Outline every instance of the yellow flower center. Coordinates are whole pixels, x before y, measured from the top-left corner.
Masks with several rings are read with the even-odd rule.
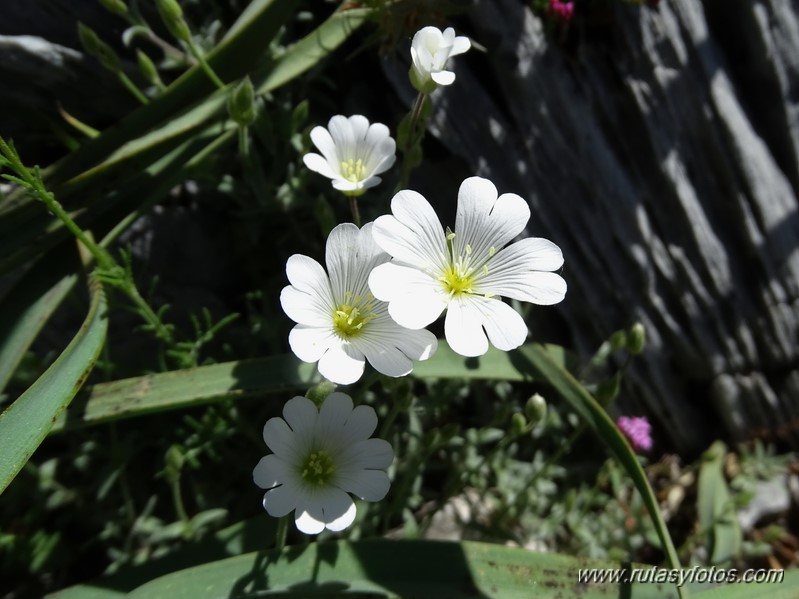
[[[356,183],[361,181],[365,178],[366,172],[364,164],[362,159],[354,160],[352,158],[341,163],[341,175],[350,182]]]
[[[330,453],[324,450],[310,452],[302,463],[300,469],[300,475],[303,481],[307,484],[314,487],[322,487],[328,485],[335,474],[336,468]]]
[[[477,293],[474,288],[478,278],[487,275],[489,271],[487,263],[496,253],[495,247],[491,246],[488,251],[488,256],[476,256],[470,244],[466,244],[464,248],[465,255],[454,256],[454,246],[453,241],[456,235],[448,229],[446,235],[449,254],[449,264],[437,279],[442,285],[444,290],[451,298],[465,294],[473,294]],[[489,293],[482,293],[486,297],[494,297]]]
[[[349,339],[359,334],[367,323],[377,316],[372,310],[373,306],[371,302],[374,298],[370,293],[364,298],[359,295],[353,297],[351,292],[347,292],[347,302],[338,305],[333,315],[333,325],[336,332],[344,339]]]

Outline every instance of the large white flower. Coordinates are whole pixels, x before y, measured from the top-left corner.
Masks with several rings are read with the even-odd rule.
[[[393,461],[393,450],[386,440],[370,438],[378,424],[374,408],[362,405],[353,409],[353,401],[346,394],[335,392],[327,397],[318,411],[312,401],[304,397],[294,397],[284,405],[283,418],[275,417],[267,421],[263,433],[264,440],[273,453],[262,458],[253,471],[254,482],[266,491],[263,501],[264,508],[271,516],[282,517],[294,510],[297,529],[307,534],[319,534],[324,528],[338,532],[352,524],[357,511],[349,492],[367,501],[378,501],[384,498],[390,486],[385,470]]]
[[[411,48],[412,65],[409,74],[412,83],[417,90],[423,93],[430,93],[439,85],[451,85],[454,81],[456,76],[453,72],[446,70],[447,62],[450,57],[464,53],[470,49],[471,45],[470,40],[463,36],[455,36],[454,28],[449,27],[442,32],[437,27],[427,26],[418,31],[413,38]]]
[[[336,115],[331,118],[326,129],[320,126],[314,127],[311,132],[311,139],[322,155],[314,153],[305,154],[302,159],[308,168],[331,179],[334,188],[350,196],[360,196],[367,189],[380,183],[381,179],[378,175],[388,170],[396,160],[396,144],[387,127],[379,122],[371,124],[364,116],[358,115],[347,117]]]
[[[368,277],[373,268],[391,259],[375,244],[372,233],[373,222],[360,229],[352,223],[343,223],[334,228],[329,235],[326,246],[327,274],[318,262],[306,256],[297,254],[290,257],[285,268],[291,284],[282,290],[280,301],[285,313],[298,324],[290,331],[289,340],[292,351],[304,362],[318,362],[319,372],[333,383],[348,384],[357,381],[363,373],[366,359],[379,372],[396,378],[412,371],[412,360],[426,360],[437,348],[436,336],[425,330],[408,330],[395,323],[388,314],[387,304],[374,298],[368,287]]]
[[[543,305],[560,302],[566,294],[566,283],[560,275],[553,273],[563,265],[562,251],[555,244],[543,238],[525,238],[503,249],[505,245],[522,232],[530,216],[529,206],[519,195],[507,193],[498,197],[496,187],[487,179],[473,177],[465,180],[459,190],[455,232],[446,235],[434,210],[424,197],[414,191],[404,190],[396,194],[391,202],[392,215],[381,216],[374,223],[373,233],[377,244],[392,256],[393,260],[374,269],[368,282],[376,298],[389,302],[389,315],[402,326],[418,330],[433,322],[446,309],[445,331],[446,339],[453,350],[464,356],[479,356],[488,350],[488,340],[500,350],[511,350],[522,344],[527,337],[527,328],[521,316],[501,300],[502,296]]]

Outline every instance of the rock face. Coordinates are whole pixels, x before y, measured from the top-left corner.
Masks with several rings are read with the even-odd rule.
[[[434,134],[454,153],[466,160],[474,173],[493,179],[500,191],[513,191],[530,200],[533,211],[529,233],[551,239],[563,247],[569,292],[557,311],[563,314],[575,347],[586,356],[614,330],[640,320],[647,328],[648,350],[632,364],[620,402],[627,412],[653,415],[662,446],[694,454],[719,435],[735,440],[764,436],[797,445],[799,438],[799,358],[797,308],[799,285],[799,216],[796,211],[799,182],[799,23],[797,7],[788,0],[740,2],[685,0],[662,1],[656,10],[610,2],[606,12],[574,21],[567,46],[545,32],[541,21],[517,0],[479,0],[470,15],[475,40],[487,48],[485,56],[474,51],[456,61],[457,82],[435,97]],[[402,67],[392,76],[397,87],[406,89]]]

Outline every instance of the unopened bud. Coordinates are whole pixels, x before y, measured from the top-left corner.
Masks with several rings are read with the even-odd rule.
[[[99,0],[103,7],[107,9],[108,11],[124,17],[128,15],[128,8],[123,0]]]
[[[174,482],[178,480],[185,460],[185,458],[180,448],[176,445],[170,446],[165,455],[166,468],[164,473],[166,477],[170,482]]]
[[[537,423],[543,421],[546,416],[547,408],[546,400],[539,394],[537,393],[530,397],[525,407],[525,411],[531,423]]]
[[[305,396],[309,399],[319,408],[327,397],[336,390],[336,384],[326,380],[321,382],[308,390]]]
[[[78,28],[79,38],[86,53],[98,59],[104,67],[114,72],[119,72],[122,68],[118,57],[111,47],[102,41],[92,29],[80,22],[79,21]]]
[[[616,398],[620,390],[621,382],[621,375],[617,372],[612,378],[602,382],[598,385],[595,394],[596,399],[601,405],[606,406]]]
[[[632,354],[639,354],[644,350],[646,339],[646,333],[645,328],[642,323],[636,322],[631,328],[627,336],[627,351]]]
[[[520,413],[517,412],[512,415],[511,420],[511,430],[512,434],[517,435],[521,435],[524,431],[527,425],[527,422],[524,416]]]
[[[257,113],[254,90],[252,83],[249,77],[245,77],[232,91],[228,99],[227,106],[230,117],[241,126],[247,126],[253,123],[256,119]]]
[[[616,351],[625,347],[627,342],[627,334],[625,330],[620,330],[613,333],[610,338],[609,341],[612,351]]]
[[[188,26],[184,18],[182,9],[176,0],[156,0],[156,5],[163,22],[172,35],[177,39],[188,43],[192,37]]]
[[[155,65],[148,55],[137,49],[137,60],[140,71],[146,80],[153,85],[162,85],[162,83],[157,69]]]

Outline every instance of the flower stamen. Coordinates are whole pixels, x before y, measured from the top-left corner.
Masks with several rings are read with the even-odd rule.
[[[318,450],[310,453],[301,464],[300,471],[300,476],[304,482],[310,486],[317,487],[322,487],[328,485],[335,474],[336,468],[334,461],[330,453],[324,450]]]
[[[350,182],[357,183],[363,180],[366,176],[366,170],[362,159],[355,160],[351,158],[349,160],[341,162],[341,173],[344,178]]]

